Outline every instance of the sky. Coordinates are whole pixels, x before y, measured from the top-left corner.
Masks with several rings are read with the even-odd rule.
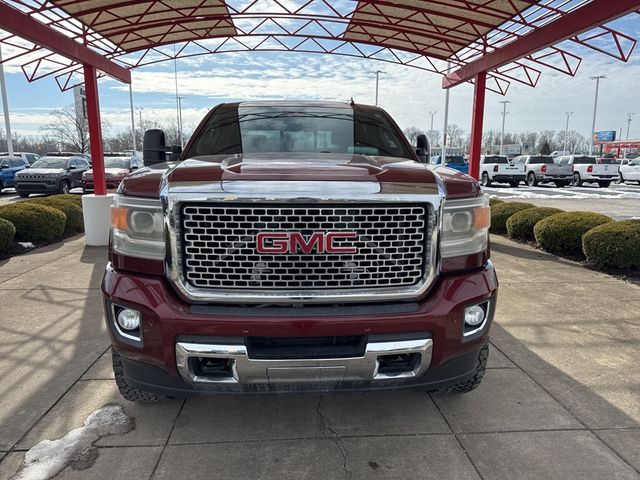
[[[430,112],[435,110],[434,129],[442,130],[445,96],[439,75],[414,68],[377,61],[329,55],[282,52],[247,52],[218,54],[178,60],[178,90],[182,100],[184,131],[192,131],[209,109],[222,102],[277,99],[346,100],[352,98],[359,103],[373,104],[375,97],[375,76],[370,72],[381,69],[379,103],[392,115],[403,129],[412,125],[424,130],[430,129]],[[512,82],[506,97],[488,91],[486,100],[485,129],[499,130],[502,122],[502,100],[509,100],[506,130],[512,132],[551,130],[565,130],[566,112],[573,112],[569,128],[587,136],[591,128],[596,83],[588,78],[595,75],[608,75],[601,83],[596,130],[623,130],[626,137],[627,113],[637,112],[631,127],[630,137],[640,139],[640,46],[636,50],[627,64],[572,43],[566,43],[569,50],[584,57],[577,76],[570,77],[541,66],[542,76],[536,89]],[[29,84],[17,65],[8,64],[5,69],[13,131],[23,135],[38,135],[41,126],[51,122],[51,111],[73,103],[73,92],[61,92],[52,77]],[[143,119],[165,122],[176,119],[176,106],[173,61],[133,70],[133,91],[135,108],[142,108]],[[129,87],[107,78],[99,82],[101,111],[112,132],[130,128]],[[465,84],[451,90],[449,122],[454,123],[467,133],[470,129],[473,85]],[[636,14],[614,22],[611,26],[640,39],[640,15]]]

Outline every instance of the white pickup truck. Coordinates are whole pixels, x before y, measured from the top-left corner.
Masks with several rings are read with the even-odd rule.
[[[480,162],[481,182],[483,187],[491,186],[492,183],[507,183],[513,188],[518,187],[519,183],[525,180],[526,175],[524,165],[511,165],[507,157],[499,155],[483,155]]]
[[[532,187],[536,186],[540,183],[548,183],[552,182],[559,188],[567,186],[571,183],[573,173],[572,166],[556,164],[551,156],[539,155],[526,155],[514,158],[511,163],[515,166],[524,166],[526,178],[526,184]]]
[[[618,166],[609,164],[598,163],[596,157],[591,156],[571,155],[567,155],[555,159],[559,165],[570,165],[573,170],[573,175],[571,183],[572,186],[581,186],[585,183],[596,183],[602,188],[607,188],[618,176]]]

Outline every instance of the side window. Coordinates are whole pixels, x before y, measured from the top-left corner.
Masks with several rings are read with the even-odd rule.
[[[10,163],[11,167],[20,167],[23,165],[22,160],[19,160],[15,159],[17,160],[10,160]]]
[[[73,167],[78,168],[78,166],[76,160],[73,159],[68,162],[69,167]]]
[[[10,160],[3,160],[1,161],[0,162],[0,168],[8,168],[10,166],[9,161]]]

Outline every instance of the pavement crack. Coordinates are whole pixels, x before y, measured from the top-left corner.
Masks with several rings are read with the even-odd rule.
[[[351,480],[353,475],[347,466],[347,454],[343,444],[342,439],[337,433],[337,432],[330,427],[325,416],[321,413],[321,407],[323,396],[321,393],[318,403],[316,407],[316,411],[321,423],[322,431],[323,436],[335,444],[341,453],[343,462],[341,466],[347,480]]]

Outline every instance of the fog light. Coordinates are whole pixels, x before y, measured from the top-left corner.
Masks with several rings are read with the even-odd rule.
[[[465,323],[470,326],[476,326],[480,325],[484,321],[486,314],[485,310],[482,306],[478,305],[474,305],[465,309]]]
[[[123,330],[130,331],[137,330],[140,326],[140,321],[141,319],[140,312],[130,309],[122,309],[117,315],[117,323]]]

